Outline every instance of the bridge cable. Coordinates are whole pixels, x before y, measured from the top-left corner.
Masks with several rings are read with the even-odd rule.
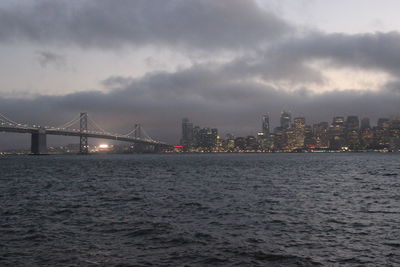
[[[107,131],[102,128],[92,119],[90,119],[92,118],[88,116],[88,118],[89,122],[93,123],[93,124],[96,128],[104,133],[109,135],[113,135],[113,136],[117,134],[113,134]]]
[[[126,134],[120,136],[126,137],[130,137],[131,134],[135,133],[138,129],[138,127],[135,127],[133,130]]]
[[[3,119],[3,121],[7,122],[14,125],[19,126],[20,123],[18,123],[8,118],[4,115],[0,113],[0,115]]]
[[[80,115],[77,115],[75,118],[68,122],[61,125],[57,127],[53,127],[56,128],[58,128],[65,129],[71,126],[77,122],[79,121],[80,117]]]
[[[145,137],[147,137],[147,141],[148,140],[155,142],[156,141],[152,139],[147,133],[143,127],[141,129]]]

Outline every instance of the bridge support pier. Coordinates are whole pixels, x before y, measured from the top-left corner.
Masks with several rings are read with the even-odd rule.
[[[32,133],[31,136],[31,153],[36,155],[45,154],[47,153],[47,146],[46,133],[44,129],[39,129],[37,133]]]
[[[87,154],[89,153],[88,142],[88,137],[83,135],[84,134],[87,132],[88,126],[88,118],[87,113],[81,113],[80,116],[80,149],[79,153],[82,154]]]

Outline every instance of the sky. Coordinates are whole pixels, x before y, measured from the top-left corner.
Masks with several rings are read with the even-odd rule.
[[[269,112],[273,125],[277,126],[280,112],[285,109],[290,111],[293,116],[305,116],[309,124],[321,121],[330,121],[333,116],[357,115],[370,117],[374,123],[378,117],[399,116],[400,86],[400,20],[397,13],[400,3],[394,0],[228,0],[58,0],[2,0],[0,6],[0,112],[18,122],[45,125],[59,125],[70,120],[84,110],[104,128],[112,132],[124,133],[140,122],[152,138],[176,144],[179,140],[181,118],[186,117],[199,126],[219,128],[221,134],[253,135],[260,130],[262,114]],[[29,145],[29,138],[24,135],[0,133],[0,149]],[[52,138],[50,142],[67,142]]]

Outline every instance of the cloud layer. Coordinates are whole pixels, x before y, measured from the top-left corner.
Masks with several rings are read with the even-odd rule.
[[[273,14],[259,7],[254,0],[238,0],[224,1],[204,0],[200,1],[194,0],[135,0],[94,0],[74,1],[64,0],[58,1],[42,0],[7,5],[0,9],[0,41],[5,42],[24,40],[41,44],[52,43],[64,45],[76,45],[89,48],[113,48],[128,45],[140,46],[145,45],[152,45],[181,46],[201,49],[199,50],[255,47],[267,41],[281,36],[291,31],[291,26]]]

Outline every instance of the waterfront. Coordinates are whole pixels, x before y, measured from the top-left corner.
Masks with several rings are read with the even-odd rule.
[[[308,266],[312,265],[369,266],[394,266],[400,264],[399,192],[400,160],[398,153],[310,153],[280,154],[187,154],[155,155],[103,155],[4,156],[0,158],[0,266],[200,266],[209,265],[232,266]]]

